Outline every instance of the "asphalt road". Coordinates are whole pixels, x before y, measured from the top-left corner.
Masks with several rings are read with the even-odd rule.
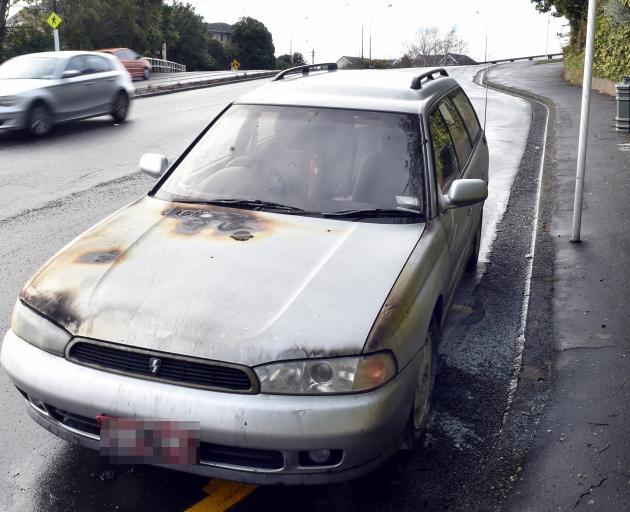
[[[266,487],[256,489],[214,482],[206,489],[207,479],[147,466],[111,466],[102,462],[98,454],[66,444],[36,426],[25,413],[22,399],[0,371],[0,511],[99,510],[181,510],[200,502],[193,510],[222,510],[236,501],[212,502],[222,496],[243,498],[233,510],[490,510],[499,505],[516,474],[533,425],[509,422],[511,400],[521,404],[534,403],[536,396],[513,394],[515,366],[522,354],[519,342],[523,327],[523,308],[531,272],[532,229],[538,202],[538,180],[546,117],[544,108],[510,96],[489,91],[487,132],[491,153],[491,194],[485,208],[483,254],[479,273],[465,277],[444,331],[441,352],[446,368],[437,381],[435,401],[424,444],[414,451],[398,454],[373,475],[351,483],[313,488]],[[1,164],[0,177],[3,199],[0,208],[0,331],[6,331],[12,306],[22,284],[49,256],[89,226],[148,190],[153,180],[134,172],[141,153],[158,151],[174,159],[222,106],[260,82],[248,82],[139,100],[134,104],[130,122],[116,127],[103,118],[60,127],[46,140],[36,141],[17,135],[0,137]],[[485,92],[471,81],[477,69],[457,69],[454,74],[463,84],[481,114]]]

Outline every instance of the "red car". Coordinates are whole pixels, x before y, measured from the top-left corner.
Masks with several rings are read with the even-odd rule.
[[[108,49],[101,49],[96,51],[98,51],[114,55],[119,59],[130,74],[134,78],[138,77],[148,81],[151,75],[151,65],[149,61],[132,50],[127,48],[110,48]]]

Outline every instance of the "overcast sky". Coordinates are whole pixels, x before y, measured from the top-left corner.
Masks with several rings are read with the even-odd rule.
[[[291,48],[304,54],[310,63],[311,51],[315,49],[315,61],[335,61],[343,55],[359,56],[361,51],[361,27],[364,26],[364,56],[368,57],[370,25],[372,29],[372,58],[399,58],[404,51],[405,43],[413,38],[415,31],[422,26],[438,26],[446,30],[454,25],[468,45],[468,54],[476,60],[483,60],[486,20],[487,24],[489,58],[502,58],[545,53],[549,17],[548,53],[560,52],[560,45],[557,34],[566,21],[537,12],[530,0],[317,0],[307,2],[300,0],[231,0],[222,2],[215,0],[188,0],[208,22],[235,23],[241,16],[250,16],[264,23],[272,34],[277,56],[289,52]]]

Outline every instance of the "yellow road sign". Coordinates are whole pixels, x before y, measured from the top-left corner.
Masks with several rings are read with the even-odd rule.
[[[238,70],[240,67],[240,62],[235,59],[234,59],[231,64],[231,69],[234,70]]]
[[[62,20],[55,12],[52,12],[48,18],[47,17],[47,22],[53,29],[57,29],[57,27],[61,24]]]

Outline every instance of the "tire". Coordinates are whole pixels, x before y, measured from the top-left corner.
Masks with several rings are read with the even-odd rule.
[[[129,98],[126,93],[121,91],[117,95],[112,108],[111,115],[115,123],[122,123],[126,119],[129,109]]]
[[[145,80],[149,80],[151,76],[151,71],[150,69],[145,67],[143,71],[143,73],[142,78]]]
[[[470,272],[474,272],[476,270],[478,262],[480,248],[482,227],[483,223],[483,214],[480,218],[479,225],[476,233],[471,245],[470,255],[468,260],[466,264],[466,271]]]
[[[437,323],[433,317],[425,338],[425,342],[421,350],[422,354],[422,359],[416,380],[416,387],[412,404],[408,427],[408,435],[400,448],[410,450],[415,448],[424,435],[427,420],[431,407],[437,364],[437,350],[439,338]]]
[[[31,109],[29,115],[27,127],[28,132],[33,136],[38,137],[42,137],[49,133],[53,125],[53,118],[51,110],[43,103],[36,103]]]

